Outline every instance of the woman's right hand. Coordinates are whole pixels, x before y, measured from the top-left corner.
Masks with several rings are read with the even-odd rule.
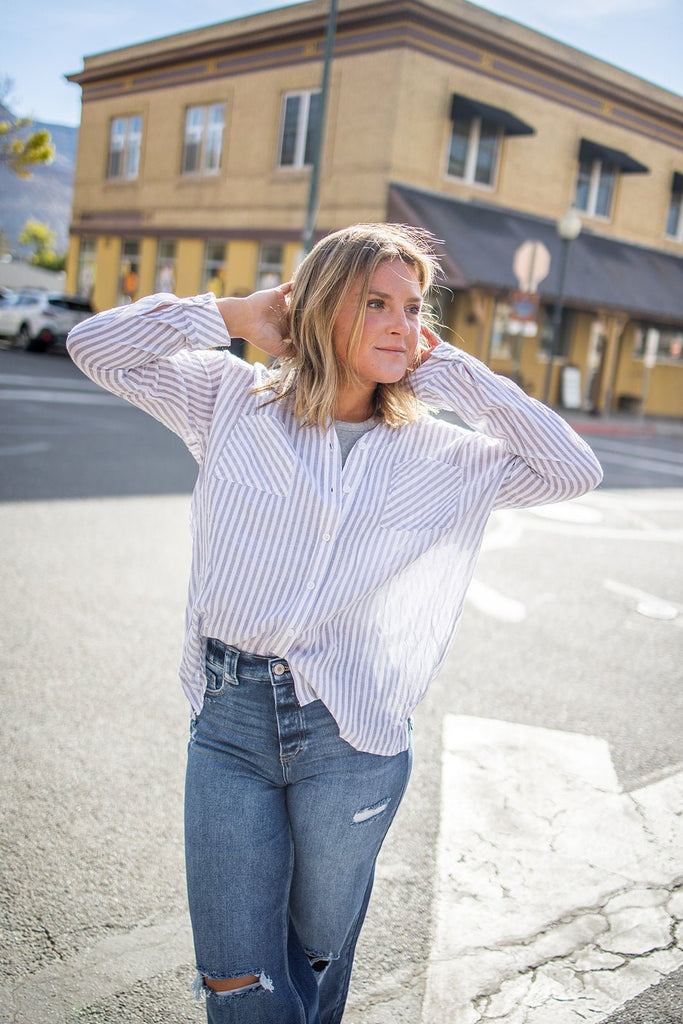
[[[278,357],[286,354],[289,344],[287,338],[287,297],[291,290],[291,281],[274,288],[262,290],[245,297],[228,297],[217,300],[217,305],[231,337],[241,337],[271,356]]]

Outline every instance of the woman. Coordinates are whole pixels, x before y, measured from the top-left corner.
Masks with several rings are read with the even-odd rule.
[[[559,417],[469,355],[441,341],[425,322],[422,303],[437,270],[427,235],[397,225],[359,225],[323,238],[298,268],[292,283],[241,298],[151,296],[78,325],[68,340],[72,357],[93,380],[145,409],[180,435],[200,465],[193,500],[193,560],[181,677],[193,710],[186,783],[186,862],[198,974],[211,1024],[337,1024],[342,1018],[356,942],[369,901],[376,857],[405,790],[411,765],[410,716],[442,663],[457,625],[488,515],[495,508],[533,505],[575,497],[600,483],[601,470],[589,447]],[[245,338],[277,360],[272,367],[252,366],[224,351],[229,335]],[[456,412],[470,431],[426,415],[426,406]]]

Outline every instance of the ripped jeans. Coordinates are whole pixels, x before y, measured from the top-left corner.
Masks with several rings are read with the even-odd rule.
[[[207,640],[207,689],[201,713],[192,725],[186,778],[185,831],[188,892],[200,989],[205,990],[208,1024],[340,1024],[344,1010],[355,949],[369,900],[377,855],[405,791],[412,761],[411,748],[393,757],[359,752],[340,738],[337,724],[320,700],[300,707],[286,660],[245,654],[214,640]],[[253,979],[251,983],[231,991],[217,992],[202,983],[202,979]]]

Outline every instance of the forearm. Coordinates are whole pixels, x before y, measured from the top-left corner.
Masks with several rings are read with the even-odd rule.
[[[180,300],[164,294],[144,298],[135,303],[104,312],[78,325],[70,334],[67,342],[70,355],[78,367],[96,383],[149,413],[180,436],[197,460],[201,462],[204,440],[225,366],[224,353],[210,350],[228,344],[229,339],[212,295]]]
[[[501,442],[508,452],[524,464],[514,466],[510,474],[510,503],[521,504],[570,498],[596,487],[602,477],[600,465],[590,448],[565,420],[548,407],[527,395],[509,379],[495,374],[481,362],[463,351],[443,342],[413,375],[416,394],[431,407],[454,412],[469,426]],[[529,502],[522,493],[525,487],[528,492]]]
[[[100,378],[110,376],[112,372],[133,370],[161,359],[167,359],[184,350],[205,349],[230,343],[224,324],[211,297],[200,296],[180,300],[164,294],[148,296],[135,303],[107,310],[77,325],[69,334],[67,346],[72,359],[88,375],[104,384]]]

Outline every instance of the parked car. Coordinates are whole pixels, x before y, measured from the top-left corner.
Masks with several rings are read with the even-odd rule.
[[[44,351],[54,343],[64,343],[67,335],[73,326],[92,315],[94,311],[89,301],[85,298],[57,293],[26,290],[7,295],[0,302],[0,335],[11,339],[12,343],[29,351]]]

